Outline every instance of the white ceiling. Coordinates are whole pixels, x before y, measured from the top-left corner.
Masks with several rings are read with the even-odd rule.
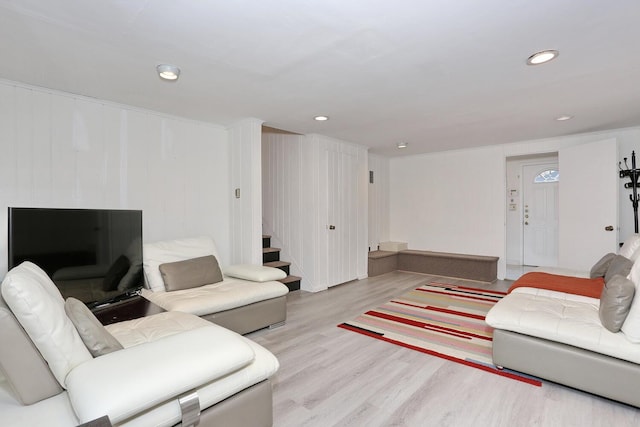
[[[299,133],[319,133],[372,147],[374,153],[393,156],[511,142],[640,125],[640,1],[636,0],[323,0],[100,0],[0,0],[0,77],[7,79],[225,125],[246,117],[260,118],[269,126]],[[183,70],[178,82],[161,82],[154,70],[158,63],[176,64]],[[561,56],[546,65],[526,66],[527,56],[543,49],[558,49]],[[330,121],[321,123],[311,120],[316,114],[330,115]],[[553,118],[568,113],[576,118],[559,123]],[[404,151],[394,148],[400,140],[410,144]]]

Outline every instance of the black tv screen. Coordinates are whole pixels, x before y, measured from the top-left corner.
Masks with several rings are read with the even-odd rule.
[[[34,208],[9,207],[8,218],[8,266],[10,270],[24,261],[30,261],[42,268],[49,276],[60,290],[64,298],[74,297],[90,305],[142,287],[142,210],[74,209]]]

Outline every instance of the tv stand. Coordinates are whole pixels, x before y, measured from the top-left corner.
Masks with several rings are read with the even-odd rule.
[[[104,325],[125,321],[160,313],[165,311],[165,310],[146,299],[137,293],[134,293],[125,298],[118,301],[110,302],[98,306],[92,309],[92,311],[98,320]]]

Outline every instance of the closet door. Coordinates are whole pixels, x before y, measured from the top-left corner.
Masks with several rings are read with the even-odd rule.
[[[357,179],[358,165],[356,156],[343,147],[330,145],[326,149],[327,163],[326,177],[327,181],[327,223],[326,227],[327,249],[327,286],[334,286],[358,278],[357,264],[358,248],[357,230],[358,222],[358,194]]]
[[[594,263],[608,252],[617,252],[618,230],[618,197],[619,179],[617,171],[617,142],[614,138],[607,140],[565,148],[559,151],[559,168],[561,172],[559,211],[559,251],[558,264],[563,267],[588,271]]]

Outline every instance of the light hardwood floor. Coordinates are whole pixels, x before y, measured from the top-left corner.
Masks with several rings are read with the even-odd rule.
[[[510,282],[500,281],[490,284],[402,272],[393,272],[381,276],[348,283],[320,293],[294,292],[287,297],[287,324],[274,330],[266,329],[247,335],[277,355],[281,366],[274,379],[274,427],[303,426],[540,426],[640,426],[640,410],[635,408],[549,382],[537,387],[340,329],[337,325],[424,282],[435,281],[501,290],[506,290]]]

